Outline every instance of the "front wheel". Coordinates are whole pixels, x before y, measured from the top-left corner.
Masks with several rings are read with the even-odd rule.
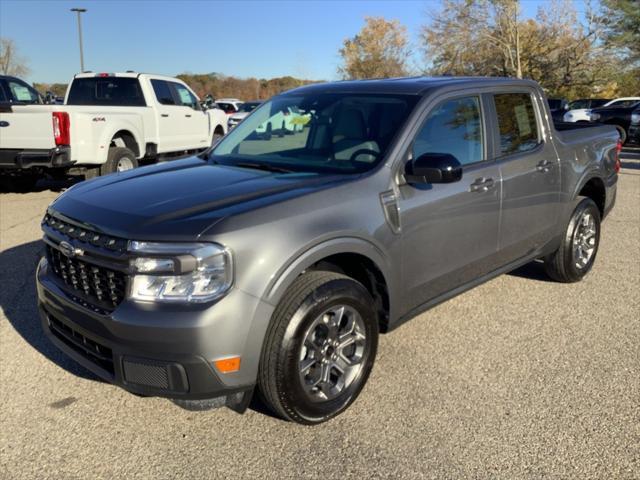
[[[553,279],[557,281],[567,283],[580,281],[591,269],[594,263],[599,246],[601,222],[600,212],[593,200],[584,197],[577,205],[571,217],[559,248],[553,253],[544,259],[546,272]]]
[[[319,424],[343,412],[359,395],[372,369],[377,349],[378,337],[378,325],[373,300],[363,285],[349,277],[338,273],[322,271],[310,271],[296,279],[277,308],[267,333],[260,364],[258,383],[262,397],[275,413],[286,419],[308,425]]]

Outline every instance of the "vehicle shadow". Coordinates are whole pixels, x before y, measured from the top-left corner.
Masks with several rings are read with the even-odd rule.
[[[0,193],[14,193],[29,194],[29,193],[46,191],[61,192],[78,182],[83,180],[83,177],[66,177],[68,178],[54,179],[46,178],[38,181],[33,188],[26,190],[22,190],[12,185],[10,178],[5,178],[0,181]]]
[[[508,273],[508,275],[532,280],[547,282],[554,282],[546,273],[544,269],[544,262],[540,260],[535,260],[512,271]]]
[[[101,381],[98,377],[59,351],[48,339],[42,329],[37,306],[35,276],[35,270],[38,262],[44,251],[44,244],[40,241],[34,241],[0,252],[0,265],[2,265],[3,275],[8,281],[4,282],[0,292],[0,306],[9,322],[20,336],[34,348],[49,360],[67,371],[82,378]]]

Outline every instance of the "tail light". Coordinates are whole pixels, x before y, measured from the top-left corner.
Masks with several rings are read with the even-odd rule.
[[[53,130],[55,142],[56,146],[63,145],[70,145],[70,123],[69,114],[66,112],[52,112],[53,126]]]
[[[616,144],[615,156],[614,169],[616,173],[619,173],[620,169],[621,169],[620,154],[622,150],[623,145],[621,139],[618,139],[617,146]]]

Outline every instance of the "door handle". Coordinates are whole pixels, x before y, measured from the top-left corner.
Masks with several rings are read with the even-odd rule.
[[[169,114],[161,114],[161,117],[165,118],[169,117]]]
[[[481,177],[483,178],[476,179],[470,186],[470,192],[486,192],[494,187],[494,180],[491,178],[487,178]]]
[[[185,114],[185,117],[190,118],[191,118],[192,115],[190,114]]]
[[[546,160],[542,160],[536,165],[536,169],[540,172],[545,173],[551,170],[552,163]]]

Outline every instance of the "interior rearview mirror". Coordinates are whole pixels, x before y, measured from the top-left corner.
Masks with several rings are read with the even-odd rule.
[[[405,178],[408,184],[454,183],[462,179],[462,166],[458,160],[451,154],[435,153],[425,153],[406,164]]]

